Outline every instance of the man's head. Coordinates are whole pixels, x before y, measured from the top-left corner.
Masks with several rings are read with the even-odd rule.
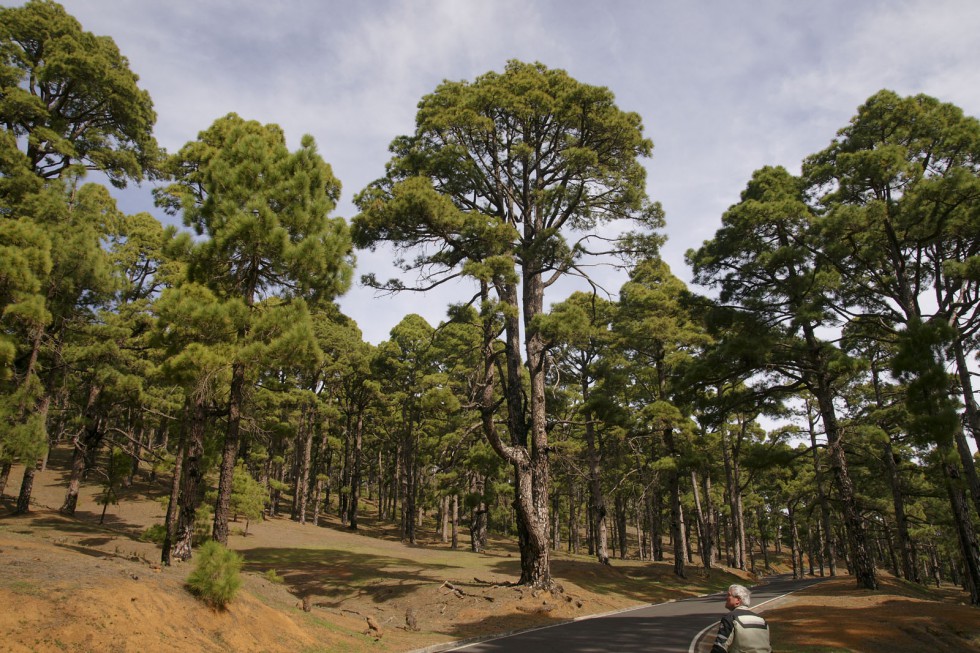
[[[749,607],[751,603],[751,592],[745,587],[738,584],[733,584],[728,589],[725,605],[727,609],[731,610],[737,607]]]

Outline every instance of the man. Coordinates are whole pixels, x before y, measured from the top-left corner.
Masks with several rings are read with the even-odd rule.
[[[725,606],[730,612],[721,620],[715,642],[710,653],[771,653],[771,649],[768,625],[764,619],[748,609],[751,603],[751,593],[745,586],[734,584],[728,588]]]

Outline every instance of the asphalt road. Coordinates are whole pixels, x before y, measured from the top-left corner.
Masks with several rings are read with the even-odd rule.
[[[708,596],[649,606],[545,628],[449,649],[469,653],[486,653],[504,651],[508,653],[590,653],[594,652],[637,653],[643,652],[686,653],[693,651],[694,640],[700,634],[717,623],[725,613],[723,593]],[[823,580],[823,578],[796,580],[775,576],[752,589],[752,608],[765,607],[764,604],[797,590]]]

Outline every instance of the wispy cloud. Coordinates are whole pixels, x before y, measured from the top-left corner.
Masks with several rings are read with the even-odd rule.
[[[581,81],[611,87],[622,109],[639,112],[656,148],[648,166],[650,195],[665,204],[670,240],[663,254],[677,275],[687,277],[682,252],[712,236],[725,209],[735,201],[754,169],[771,163],[794,169],[804,156],[825,147],[866,98],[885,86],[903,94],[926,93],[961,106],[969,114],[980,115],[980,4],[970,0],[826,0],[815,3],[774,0],[611,0],[602,4],[580,0],[372,0],[355,4],[343,0],[235,1],[64,0],[63,5],[91,32],[112,36],[153,98],[158,114],[157,137],[166,148],[175,150],[223,114],[234,111],[247,118],[280,124],[293,145],[310,132],[345,187],[339,214],[351,217],[353,194],[384,173],[388,144],[397,135],[412,132],[417,101],[445,79],[472,79],[515,58],[565,69]],[[377,299],[369,289],[355,288],[342,300],[343,309],[361,324],[369,341],[379,341],[406,312],[415,310],[434,322],[442,318],[447,300],[466,296],[468,289],[448,289],[427,295]],[[361,252],[358,271],[390,276],[390,253]],[[615,291],[621,277],[606,274],[603,283]],[[127,197],[127,208],[140,205],[136,196]]]

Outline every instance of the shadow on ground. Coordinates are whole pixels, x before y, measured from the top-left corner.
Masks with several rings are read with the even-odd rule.
[[[336,608],[352,597],[369,598],[378,603],[407,596],[420,587],[442,581],[432,573],[454,567],[429,563],[424,566],[414,564],[410,559],[357,553],[333,549],[267,548],[239,549],[245,560],[245,570],[262,574],[272,569],[281,576],[290,593],[300,598],[307,598],[321,607]],[[380,572],[387,581],[382,586],[375,582]]]

